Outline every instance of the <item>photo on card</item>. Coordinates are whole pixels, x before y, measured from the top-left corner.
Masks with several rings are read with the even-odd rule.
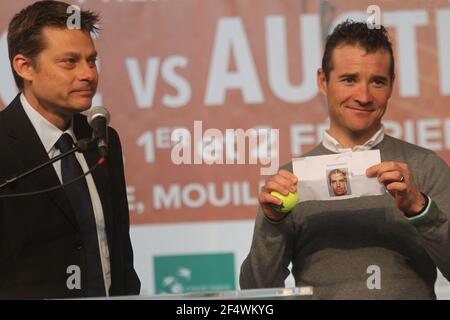
[[[350,177],[348,168],[335,168],[331,169],[326,169],[326,178],[329,195],[331,197],[336,197],[347,196],[352,195],[351,188]]]
[[[380,154],[380,150],[366,150],[368,151],[348,152],[337,154],[333,154],[295,158],[292,161],[293,173],[298,179],[297,187],[299,196],[299,202],[315,200],[343,200],[357,197],[381,195],[385,194],[384,185],[380,183],[376,177],[367,177],[366,172],[367,168],[381,162]]]

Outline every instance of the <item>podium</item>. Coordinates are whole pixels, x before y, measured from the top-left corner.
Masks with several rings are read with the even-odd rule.
[[[110,297],[107,299],[134,300],[311,300],[313,293],[313,287],[295,287],[293,288],[279,288],[257,289],[229,291],[207,292],[197,292],[178,294],[141,295],[137,296],[132,296]]]

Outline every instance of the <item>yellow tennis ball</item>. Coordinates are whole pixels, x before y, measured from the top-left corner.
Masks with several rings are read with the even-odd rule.
[[[286,213],[292,211],[298,202],[299,198],[297,192],[291,193],[293,192],[289,192],[287,196],[285,196],[273,190],[270,194],[278,198],[284,202],[280,205],[278,205],[272,204],[272,207],[277,211]]]

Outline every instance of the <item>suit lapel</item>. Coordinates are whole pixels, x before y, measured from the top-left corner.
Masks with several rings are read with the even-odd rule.
[[[23,163],[21,171],[28,170],[49,160],[47,153],[38,135],[26,114],[22,106],[18,95],[10,105],[4,112],[5,126],[9,127],[6,130],[11,140],[11,147]],[[49,165],[34,173],[30,176],[23,179],[34,179],[37,183],[38,189],[44,189],[56,186],[60,184],[59,180],[53,166]],[[78,229],[78,226],[75,219],[75,215],[70,205],[64,190],[62,188],[45,193],[61,210],[67,217],[72,224]],[[16,172],[18,174],[23,172]]]

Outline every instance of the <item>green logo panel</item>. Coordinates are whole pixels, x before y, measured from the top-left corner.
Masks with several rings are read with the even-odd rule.
[[[153,260],[154,266],[155,293],[160,294],[198,292],[235,290],[234,253],[218,253],[216,254],[204,254],[182,255],[160,256],[154,256]]]

